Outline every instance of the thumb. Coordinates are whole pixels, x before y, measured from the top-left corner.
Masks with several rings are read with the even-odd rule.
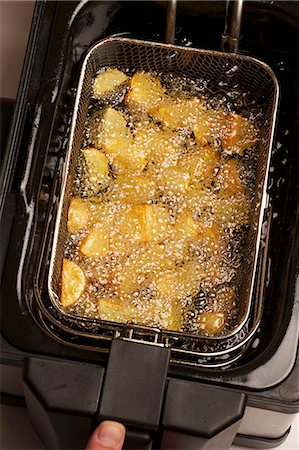
[[[124,442],[126,432],[125,427],[121,424],[117,422],[109,421],[104,421],[99,424],[92,434],[87,444],[86,450],[121,450]]]

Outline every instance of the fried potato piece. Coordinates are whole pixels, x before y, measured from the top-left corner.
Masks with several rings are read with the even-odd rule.
[[[136,205],[130,208],[123,216],[122,222],[119,225],[120,238],[124,239],[125,238],[129,240],[143,242],[154,241],[158,242],[164,239],[170,228],[170,220],[169,215],[165,208],[159,205],[151,204],[144,204],[140,205]]]
[[[201,314],[200,314],[197,326],[198,331],[214,335],[219,335],[222,331],[224,327],[225,323],[225,317],[223,313],[221,312],[205,312]]]
[[[192,216],[189,210],[185,210],[184,212],[179,215],[176,222],[174,227],[175,229],[175,235],[174,240],[181,241],[182,239],[189,238],[194,238],[198,235],[199,231],[199,226],[198,221],[195,221]]]
[[[114,183],[111,187],[111,190],[109,194],[109,199],[115,199],[115,201],[120,201],[124,203],[133,205],[140,204],[152,201],[155,197],[156,191],[156,187],[154,181],[144,174],[135,175],[131,174],[120,174],[116,179]]]
[[[159,327],[170,330],[175,331],[180,331],[183,325],[183,307],[179,301],[161,298],[154,296],[150,301],[144,313],[145,318],[145,324],[151,325],[153,324]]]
[[[124,323],[131,322],[135,322],[138,316],[138,311],[135,307],[124,300],[119,298],[115,299],[107,297],[109,298],[101,298],[98,302],[98,314],[101,319],[114,322]]]
[[[143,149],[143,150],[134,145],[133,138],[130,129],[127,125],[127,121],[121,112],[109,107],[105,111],[98,127],[97,146],[102,147],[110,159],[111,163],[120,171],[143,170],[147,162],[146,158],[148,152]]]
[[[119,144],[123,141],[124,143],[129,144],[132,142],[132,136],[130,130],[127,126],[127,122],[123,114],[119,111],[113,108],[109,107],[104,110],[102,118],[100,123],[99,130],[99,138],[101,139],[99,143],[100,148],[102,144],[107,153],[112,153],[116,152],[117,147],[115,144],[115,140]],[[119,153],[122,151],[120,144]]]
[[[244,194],[244,189],[240,179],[236,161],[235,159],[229,159],[227,162],[223,163],[220,169],[217,179],[220,189],[219,194],[220,196],[225,195],[232,197]]]
[[[225,130],[222,137],[221,141],[221,145],[222,149],[225,153],[230,155],[235,154],[242,155],[246,149],[252,149],[257,141],[257,137],[258,133],[254,125],[247,119],[238,114],[230,114],[227,118],[225,122]]]
[[[70,260],[64,259],[62,267],[62,273],[61,294],[60,301],[64,307],[68,307],[77,302],[79,299],[85,288],[85,277],[84,273],[81,268],[77,264]]]
[[[69,207],[68,214],[67,229],[69,233],[75,233],[79,231],[87,228],[91,215],[90,207],[88,202],[80,198],[72,198]]]
[[[213,203],[213,216],[218,223],[223,224],[225,228],[238,229],[244,225],[248,224],[250,209],[250,202],[242,193],[233,197],[227,196],[220,197],[216,196]]]
[[[104,225],[98,223],[97,225],[93,227],[86,237],[82,241],[80,246],[80,250],[85,256],[93,258],[98,258],[108,253],[110,246],[110,240],[109,235]]]
[[[144,153],[146,151],[149,159],[156,169],[176,165],[178,158],[181,154],[182,150],[182,140],[179,135],[170,131],[161,130],[158,126],[150,125],[145,125],[137,128],[134,138],[135,147]]]
[[[128,93],[125,98],[126,103],[130,106],[148,111],[149,109],[153,108],[161,102],[165,97],[165,92],[158,77],[142,72],[138,72],[131,77],[130,88]]]
[[[109,69],[105,71],[100,73],[96,77],[94,82],[93,91],[94,97],[99,99],[104,97],[111,93],[125,82],[129,78],[124,73],[117,69]]]
[[[86,182],[87,188],[90,187],[93,191],[97,192],[100,187],[102,189],[108,186],[109,180],[109,165],[107,157],[104,153],[97,149],[88,147],[83,149],[82,152],[83,153],[87,168],[87,173]]]
[[[158,188],[161,192],[167,195],[168,193],[176,195],[177,194],[181,194],[186,192],[189,186],[191,177],[188,172],[180,167],[167,167],[162,170],[155,175],[155,181]]]
[[[186,297],[194,295],[198,292],[200,283],[203,276],[203,272],[200,269],[199,265],[195,263],[185,263],[185,264],[172,270],[165,271],[154,275],[155,284],[157,289],[157,295],[165,296],[172,299],[173,301],[185,299]]]
[[[111,107],[106,108],[95,112],[88,121],[88,141],[96,147],[96,148],[104,150],[106,154],[122,156],[126,154],[128,148],[132,142],[132,137],[130,129],[127,126],[127,120],[121,112]]]
[[[204,101],[198,98],[194,98],[190,99],[186,98],[176,98],[176,99],[168,97],[156,107],[150,110],[150,114],[157,120],[161,122],[170,129],[175,130],[182,128],[189,129],[193,130],[198,120],[199,115],[205,110],[206,106]]]
[[[189,154],[183,156],[180,160],[178,166],[189,173],[192,183],[200,182],[205,184],[209,186],[218,173],[221,164],[220,160],[220,156],[218,152],[212,146],[206,146],[198,150]]]
[[[199,144],[205,145],[208,143],[215,145],[218,141],[222,133],[226,117],[224,111],[218,110],[207,109],[199,112],[196,123],[193,126],[192,130],[196,139]]]

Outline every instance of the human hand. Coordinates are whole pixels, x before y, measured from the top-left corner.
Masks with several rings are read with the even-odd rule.
[[[124,442],[125,436],[126,431],[124,426],[118,422],[110,421],[102,421],[97,427],[91,435],[87,444],[86,450],[121,450]]]

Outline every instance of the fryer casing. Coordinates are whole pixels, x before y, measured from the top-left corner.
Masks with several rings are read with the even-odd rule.
[[[63,320],[58,331],[39,305],[38,295],[46,290],[54,223],[48,218],[55,214],[56,196],[60,191],[61,174],[69,136],[75,93],[84,52],[94,43],[128,29],[136,38],[160,40],[164,25],[164,8],[157,2],[78,2],[37,2],[21,84],[4,162],[5,174],[1,200],[5,210],[1,218],[9,243],[3,266],[1,303],[2,363],[7,369],[20,375],[24,366],[26,396],[32,419],[43,440],[47,441],[39,420],[48,416],[61,448],[71,448],[70,438],[75,437],[81,423],[81,441],[86,438],[98,413],[89,414],[92,408],[82,404],[81,412],[72,402],[72,392],[63,406],[47,404],[53,408],[49,417],[41,407],[48,401],[49,379],[54,383],[51,387],[68,385],[72,373],[81,374],[79,384],[72,385],[76,394],[83,388],[90,388],[90,394],[97,392],[107,372],[107,363],[113,330],[95,344],[89,337],[81,337],[75,326],[72,334],[64,327]],[[248,2],[245,6],[243,33],[240,48],[269,64],[277,76],[282,92],[278,114],[278,125],[270,168],[268,191],[272,212],[268,251],[265,259],[266,275],[263,296],[263,314],[254,338],[240,359],[223,369],[198,367],[189,357],[179,358],[181,363],[177,365],[175,351],[167,371],[167,382],[176,387],[181,385],[176,381],[193,382],[200,392],[200,386],[218,387],[245,395],[246,407],[239,434],[235,441],[257,447],[268,448],[280,444],[285,438],[294,413],[299,410],[298,387],[298,291],[296,287],[298,260],[298,182],[299,164],[297,152],[298,135],[296,129],[298,101],[294,94],[298,78],[296,38],[298,31],[298,18],[291,2],[263,3]],[[195,7],[195,2],[183,2],[179,8],[180,31],[177,40],[183,44],[191,39],[196,47],[217,48],[223,27],[224,7],[222,2],[202,2],[200,14]],[[251,419],[259,416],[264,429],[259,429]],[[36,395],[37,389],[36,378],[40,384],[39,401]],[[142,435],[145,439],[151,432],[143,428]],[[59,385],[58,372],[64,376]],[[271,432],[274,422],[278,433]],[[131,425],[129,429],[132,437],[135,428]],[[14,402],[23,400],[19,397],[14,397]],[[277,41],[277,28],[281,31]],[[93,384],[85,381],[98,380]],[[123,342],[117,338],[112,342]],[[135,22],[136,13],[140,20]]]

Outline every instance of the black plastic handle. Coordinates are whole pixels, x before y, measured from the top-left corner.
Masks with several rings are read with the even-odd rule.
[[[188,450],[213,449],[224,450],[229,448],[238,430],[245,408],[246,396],[235,391],[198,382],[167,378],[167,374],[170,356],[170,349],[153,345],[116,339],[112,342],[107,369],[90,364],[56,359],[27,358],[24,368],[24,389],[27,407],[34,427],[46,447],[50,449],[84,449],[92,428],[100,421],[107,419],[119,421],[125,425],[127,430],[124,449],[129,450],[173,449]]]

